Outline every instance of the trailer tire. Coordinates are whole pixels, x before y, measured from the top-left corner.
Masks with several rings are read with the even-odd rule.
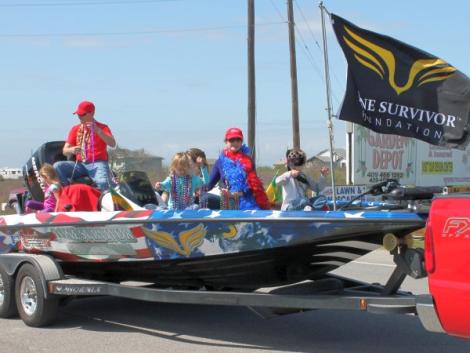
[[[7,274],[3,267],[0,267],[0,318],[10,318],[15,316],[18,314],[15,299],[15,278]]]
[[[32,265],[28,263],[21,266],[16,279],[15,294],[16,301],[19,315],[26,325],[34,327],[40,327],[45,326],[53,322],[56,318],[58,311],[58,306],[59,302],[57,297],[45,298],[45,289],[41,280],[39,270]]]

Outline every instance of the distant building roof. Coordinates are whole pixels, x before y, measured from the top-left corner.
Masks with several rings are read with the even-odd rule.
[[[311,161],[315,159],[318,159],[324,162],[329,162],[331,157],[330,156],[330,149],[326,149],[321,151],[314,156],[308,159],[308,161]],[[346,150],[343,148],[335,148],[334,151],[334,157],[335,155],[334,161],[337,162],[345,159],[346,155]]]

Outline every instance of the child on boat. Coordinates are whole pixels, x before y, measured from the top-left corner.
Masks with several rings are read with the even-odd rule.
[[[318,194],[325,185],[325,176],[329,171],[327,167],[322,167],[320,179],[317,183],[309,176],[303,173],[302,171],[306,161],[306,155],[304,151],[300,149],[291,149],[286,152],[286,163],[289,170],[276,178],[276,184],[282,186],[282,191],[283,199],[281,209],[285,211],[300,210],[312,210],[314,207],[315,198],[308,198],[306,195],[307,190],[311,190]]]
[[[205,152],[198,148],[190,148],[187,152],[187,153],[190,157],[193,163],[194,169],[195,167],[195,173],[193,174],[200,176],[203,182],[203,184],[207,184],[209,182],[209,178],[208,165]]]
[[[258,176],[257,176],[254,163],[250,156],[251,151],[247,146],[243,144],[243,132],[238,128],[231,128],[226,131],[224,141],[226,146],[215,163],[210,175],[208,187],[210,190],[215,186],[217,182],[222,181],[221,208],[231,208],[243,210],[265,209],[269,209],[270,205],[262,183]]]
[[[57,211],[57,201],[59,197],[60,185],[59,178],[54,168],[51,164],[45,163],[39,171],[39,176],[42,180],[47,186],[44,195],[44,200],[43,202],[35,200],[28,200],[26,203],[26,210],[30,212],[38,211],[43,212],[53,212]]]
[[[195,205],[194,198],[195,194],[203,184],[201,178],[194,174],[194,167],[190,157],[187,152],[180,152],[175,154],[170,167],[170,174],[164,181],[155,183],[155,187],[157,190],[162,189],[169,193],[168,208],[176,210],[195,209],[199,206]]]
[[[193,163],[194,169],[194,174],[200,176],[202,180],[203,184],[199,191],[195,197],[195,203],[199,205],[200,208],[219,208],[220,201],[217,195],[212,194],[208,193],[207,183],[209,182],[209,176],[208,165],[206,156],[205,152],[198,148],[190,148],[187,152],[191,159]]]

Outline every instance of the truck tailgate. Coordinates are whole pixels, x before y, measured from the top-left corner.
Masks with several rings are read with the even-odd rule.
[[[426,235],[426,266],[428,271],[429,289],[434,299],[439,318],[444,329],[448,334],[470,338],[470,194],[466,195],[450,196],[435,199],[432,204]]]

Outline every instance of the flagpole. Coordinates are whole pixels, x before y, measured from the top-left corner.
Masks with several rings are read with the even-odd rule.
[[[333,209],[336,210],[336,195],[334,163],[333,164],[334,153],[333,144],[334,136],[331,107],[331,103],[330,80],[329,73],[328,54],[327,45],[326,30],[324,16],[324,12],[326,9],[323,5],[322,1],[318,4],[321,11],[322,31],[323,43],[324,65],[325,76],[326,94],[327,107],[328,119],[329,139],[330,149],[330,167],[332,183],[333,197]]]

